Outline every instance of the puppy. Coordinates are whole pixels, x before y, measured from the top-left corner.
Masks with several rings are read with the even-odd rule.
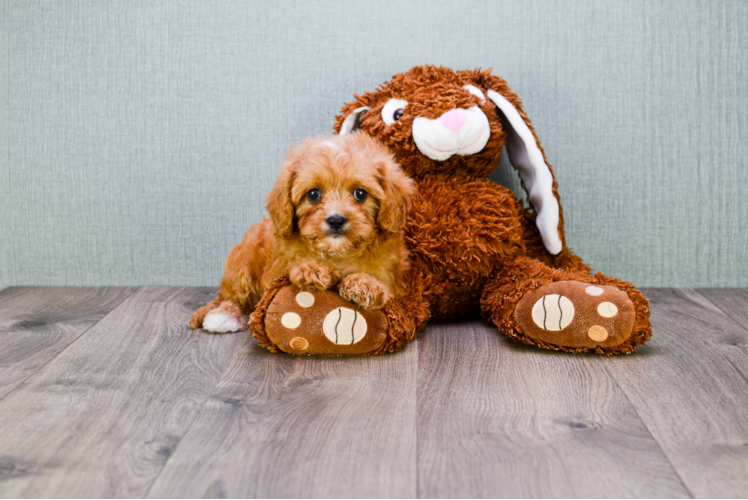
[[[336,288],[340,296],[367,309],[379,309],[394,296],[404,294],[403,275],[407,267],[407,251],[401,234],[410,200],[415,191],[414,182],[404,174],[388,149],[364,133],[308,139],[286,156],[281,174],[267,198],[267,209],[271,216],[249,229],[242,242],[233,248],[228,257],[217,299],[193,313],[190,325],[217,333],[245,330],[251,312],[268,286],[278,277],[287,276],[294,285],[320,290]]]

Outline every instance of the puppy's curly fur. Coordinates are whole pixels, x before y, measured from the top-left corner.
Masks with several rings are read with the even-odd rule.
[[[246,330],[249,315],[266,289],[276,278],[287,276],[294,285],[324,290],[336,287],[340,296],[369,309],[379,309],[390,299],[405,292],[403,276],[407,268],[407,251],[401,232],[415,187],[414,182],[404,174],[388,149],[364,133],[308,139],[289,152],[278,180],[266,199],[270,217],[249,229],[242,242],[233,248],[228,257],[217,298],[192,314],[190,325],[215,332]]]

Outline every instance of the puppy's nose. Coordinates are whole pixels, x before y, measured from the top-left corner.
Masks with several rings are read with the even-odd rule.
[[[342,228],[347,222],[347,218],[341,215],[337,214],[335,215],[329,216],[326,220],[327,225],[333,230],[338,230]]]

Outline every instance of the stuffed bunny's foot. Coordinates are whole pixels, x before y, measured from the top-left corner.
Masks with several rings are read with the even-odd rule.
[[[281,351],[292,354],[339,355],[351,355],[372,354],[383,351],[388,338],[388,323],[385,314],[378,310],[368,310],[345,300],[332,290],[318,290],[303,288],[292,285],[269,290],[252,315],[251,326],[254,335],[263,346],[273,351]]]
[[[578,281],[557,281],[527,292],[517,304],[514,314],[518,328],[524,336],[544,344],[563,346],[569,348],[610,348],[620,345],[630,337],[635,323],[635,307],[626,292],[613,286],[592,284]]]
[[[505,266],[505,271],[484,287],[481,299],[481,311],[484,319],[493,323],[505,334],[519,341],[547,349],[571,352],[593,352],[607,355],[632,352],[651,338],[649,302],[631,283],[599,273],[591,275],[581,270],[556,269],[550,268],[538,260],[526,257],[519,257]]]

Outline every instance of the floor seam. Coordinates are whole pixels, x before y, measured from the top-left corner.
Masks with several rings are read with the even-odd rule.
[[[35,375],[69,349],[73,345],[78,342],[81,338],[102,321],[116,310],[118,309],[134,295],[143,288],[140,287],[134,287],[133,292],[122,299],[122,301],[83,331],[57,354],[41,365],[20,382],[11,390],[0,398],[0,403],[8,396],[13,393],[18,389],[24,386],[25,382]]]
[[[417,337],[414,342],[416,350],[415,377],[415,437],[416,445],[415,470],[416,474],[415,493],[414,498],[420,498],[420,441],[419,436],[420,432],[419,419],[419,378],[420,355],[419,340]]]
[[[723,308],[717,303],[701,291],[703,289],[698,289],[694,288],[693,290],[700,296],[706,300],[717,308],[727,317],[734,323],[748,336],[748,325],[743,325],[742,321],[735,318],[727,311]],[[744,290],[739,288],[736,290]]]
[[[142,498],[148,498],[152,489],[155,485],[171,459],[177,452],[180,445],[193,426],[195,422],[203,410],[204,406],[214,393],[219,384],[225,377],[229,370],[233,365],[234,361],[244,350],[247,345],[247,341],[252,337],[249,331],[245,330],[247,336],[244,341],[240,343],[238,349],[228,362],[226,367],[220,375],[212,388],[209,392],[180,438],[173,450],[146,491]]]
[[[604,368],[606,372],[621,391],[626,399],[626,400],[637,416],[654,443],[660,450],[678,479],[688,494],[692,498],[697,498],[687,485],[679,472],[672,462],[667,452],[663,448],[652,432],[647,423],[631,400],[625,389],[619,382],[616,376],[605,363]]]

